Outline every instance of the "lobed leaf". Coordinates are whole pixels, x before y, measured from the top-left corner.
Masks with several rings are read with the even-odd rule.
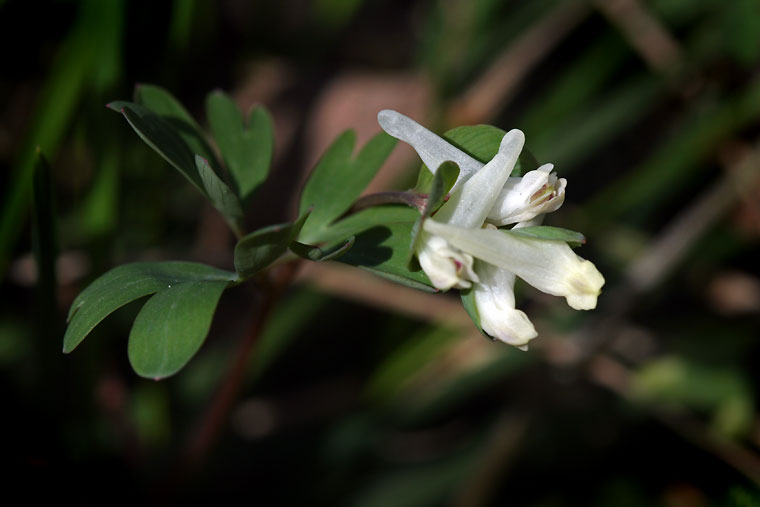
[[[142,106],[129,102],[117,101],[108,104],[109,109],[122,113],[136,133],[155,151],[187,178],[197,188],[205,195],[207,195],[202,181],[195,164],[194,154],[177,132],[176,129],[159,116]]]
[[[229,172],[233,179],[237,192],[241,199],[246,199],[265,181],[271,164],[274,145],[274,137],[272,120],[268,112],[263,107],[256,107],[251,112],[246,126],[242,112],[227,95],[220,91],[215,91],[208,95],[206,102],[206,111],[213,134]]]
[[[135,102],[149,110],[167,122],[177,133],[192,153],[199,154],[204,158],[213,162],[214,167],[220,167],[214,153],[201,128],[180,102],[168,91],[158,86],[146,84],[140,84],[135,87]]]
[[[304,188],[300,201],[300,213],[313,206],[313,211],[303,229],[300,240],[307,243],[321,242],[331,223],[345,213],[356,200],[372,179],[395,145],[396,140],[383,132],[371,139],[361,150],[355,159],[351,158],[355,142],[355,133],[349,130],[343,133],[327,150],[311,174]]]
[[[244,219],[244,215],[241,204],[235,194],[216,174],[209,165],[208,161],[195,154],[195,163],[207,194],[212,204],[223,216],[238,237],[242,235]]]
[[[353,248],[339,258],[339,262],[357,266],[407,286],[428,292],[437,292],[422,270],[413,271],[409,269],[407,261],[409,249],[409,239],[414,222],[407,222],[389,223],[373,227],[357,235]]]
[[[64,336],[63,352],[68,353],[75,349],[94,328],[98,324],[115,310],[142,297],[170,288],[174,285],[186,282],[224,282],[225,286],[238,279],[235,274],[197,263],[171,261],[173,262],[142,262],[123,265],[113,269],[98,278],[76,297],[70,308],[68,316],[69,325]]]
[[[219,298],[228,284],[227,279],[217,281],[190,281],[169,286],[156,294],[148,300],[136,317],[129,337],[128,350],[129,361],[136,373],[140,376],[157,380],[172,375],[181,369],[199,349],[207,336]]]
[[[392,205],[378,206],[365,209],[350,215],[333,224],[327,229],[321,233],[320,237],[323,242],[330,244],[358,234],[375,226],[396,222],[414,222],[419,215],[418,211],[412,208],[406,206]]]

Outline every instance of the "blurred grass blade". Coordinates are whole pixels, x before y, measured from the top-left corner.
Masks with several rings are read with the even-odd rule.
[[[58,252],[56,228],[56,222],[55,199],[53,187],[51,169],[43,154],[38,149],[33,184],[32,229],[33,250],[37,267],[37,284],[40,294],[43,311],[42,316],[46,321],[55,320],[56,296],[56,268],[55,264]]]
[[[173,285],[185,282],[232,282],[238,278],[235,274],[197,263],[171,261],[173,262],[145,262],[122,265],[109,271],[97,279],[78,295],[70,307],[68,318],[69,324],[64,337],[63,352],[68,353],[75,349],[97,324],[114,311],[128,303],[143,297],[169,288]]]
[[[619,88],[611,94],[596,101],[556,124],[554,128],[548,127],[533,138],[533,148],[547,160],[552,161],[562,174],[566,174],[638,121],[655,107],[664,90],[662,82],[654,76],[646,75],[632,80],[626,85]]]
[[[123,1],[86,0],[80,3],[78,16],[63,44],[40,93],[25,139],[14,160],[15,172],[2,199],[3,205],[0,215],[0,276],[4,275],[12,248],[23,225],[31,192],[37,146],[51,157],[55,153],[63,137],[68,131],[74,110],[89,86],[95,86],[99,91],[110,85],[119,73],[119,69],[113,67],[113,62],[121,62],[120,54],[109,54],[107,47],[116,52],[120,52],[120,44],[113,42],[121,40]],[[110,72],[94,70],[108,68]]]
[[[421,365],[429,364],[446,349],[446,346],[459,337],[461,333],[444,326],[427,327],[412,336],[395,350],[388,354],[372,374],[367,383],[364,395],[370,402],[383,404],[392,400],[400,394],[403,389],[414,377],[420,373]]]
[[[173,48],[177,50],[182,50],[186,48],[192,36],[192,29],[196,11],[198,5],[196,1],[192,0],[174,0],[172,9],[171,22],[169,29],[169,39]]]
[[[320,25],[327,28],[331,31],[336,31],[350,21],[353,16],[363,3],[363,0],[316,0],[313,4],[314,14]]]
[[[678,192],[682,187],[679,182],[696,177],[703,168],[701,162],[716,149],[720,142],[760,115],[760,80],[755,80],[740,93],[729,98],[721,105],[693,112],[683,123],[683,127],[674,135],[664,141],[660,149],[640,167],[636,168],[609,185],[592,200],[588,210],[589,216],[598,217],[597,226],[633,209],[639,218],[655,211],[664,198]]]
[[[195,154],[195,163],[207,194],[214,207],[221,213],[238,238],[242,236],[244,228],[244,216],[240,202],[235,194],[216,174],[209,166],[208,161]]]
[[[723,367],[700,363],[688,358],[672,356],[665,356],[650,361],[642,365],[632,378],[632,392],[635,397],[644,401],[661,403],[670,405],[691,407],[695,410],[712,412],[714,429],[728,436],[743,436],[751,429],[754,410],[754,402],[750,385],[744,377],[742,372],[730,367]]]
[[[254,192],[266,179],[272,159],[274,144],[273,124],[268,112],[263,107],[256,107],[250,113],[248,125],[244,122],[243,114],[237,106],[227,95],[220,91],[216,91],[208,95],[206,102],[207,115],[213,134],[240,197],[243,201]]]
[[[128,356],[134,371],[140,376],[157,380],[174,374],[182,368],[198,350],[207,336],[219,298],[228,284],[228,280],[206,281],[189,281],[168,286],[149,299],[137,315],[129,337]]]
[[[329,298],[323,293],[314,291],[304,287],[295,286],[285,301],[275,308],[258,342],[255,353],[251,355],[246,381],[248,387],[259,378],[275,361],[278,357],[286,352],[288,346],[299,334],[303,330],[308,328],[320,314],[328,308]],[[300,318],[292,318],[296,314]]]
[[[108,149],[104,151],[100,162],[97,176],[90,190],[77,213],[76,219],[87,237],[96,237],[106,234],[115,229],[118,221],[119,187],[119,163],[122,154],[119,147],[113,145]]]
[[[526,134],[527,140],[538,137],[552,139],[559,137],[560,125],[564,125],[568,118],[577,116],[578,112],[588,109],[588,104],[599,95],[605,85],[624,62],[626,56],[630,56],[630,50],[618,34],[610,30],[602,36],[576,60],[556,78],[551,81],[547,90],[528,110],[517,124]]]
[[[401,466],[385,473],[372,475],[370,481],[361,488],[351,504],[356,507],[424,507],[442,505],[447,505],[447,501],[456,496],[458,486],[463,478],[470,474],[476,457],[476,445],[471,443],[459,452],[450,454],[441,459],[424,462],[418,464]]]

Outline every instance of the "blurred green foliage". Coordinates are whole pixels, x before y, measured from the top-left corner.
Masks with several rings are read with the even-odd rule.
[[[625,29],[630,16],[611,18],[591,3],[577,23],[528,70],[507,101],[480,122],[525,130],[528,148],[541,163],[552,162],[569,183],[566,203],[549,225],[585,231],[588,240],[580,252],[599,266],[609,283],[595,313],[572,313],[519,286],[518,294],[540,330],[535,349],[525,354],[446,322],[330,294],[299,282],[273,311],[246,365],[241,392],[217,445],[194,475],[181,476],[187,441],[212,400],[250,323],[251,289],[235,286],[221,301],[202,352],[178,375],[160,384],[135,376],[123,351],[141,300],[106,318],[74,355],[60,355],[65,309],[93,278],[126,261],[179,259],[233,269],[233,239],[212,209],[104,105],[130,95],[135,83],[156,82],[179,98],[199,126],[215,122],[204,114],[204,96],[218,87],[245,103],[248,90],[273,89],[253,95],[272,111],[276,142],[270,180],[251,196],[253,227],[293,220],[298,183],[310,159],[310,127],[332,82],[359,68],[379,75],[423,76],[433,100],[428,115],[445,126],[452,105],[528,32],[554,13],[561,1],[303,2],[132,2],[84,0],[37,3],[13,0],[0,3],[0,37],[9,54],[0,86],[7,99],[0,110],[2,310],[0,314],[0,373],[10,490],[25,487],[30,500],[57,491],[84,501],[109,488],[124,500],[216,500],[240,495],[263,504],[386,505],[758,505],[758,331],[760,323],[756,162],[723,211],[648,292],[635,292],[627,272],[701,197],[732,177],[744,155],[757,150],[760,126],[760,1],[660,0],[632,2],[678,45],[678,60],[665,72],[653,67]],[[390,208],[343,220],[334,239],[361,223],[410,220],[406,212]],[[33,260],[33,244],[57,238],[58,259]],[[51,209],[42,185],[37,146],[50,163]],[[208,160],[227,160],[234,149],[208,147]],[[330,218],[341,216],[355,196],[352,188],[350,197],[336,202]],[[358,120],[336,111],[341,129]],[[355,142],[342,137],[348,163]],[[620,369],[600,368],[600,354]],[[56,302],[45,314],[45,297]],[[283,489],[283,477],[298,483]],[[51,224],[40,221],[55,210]]]

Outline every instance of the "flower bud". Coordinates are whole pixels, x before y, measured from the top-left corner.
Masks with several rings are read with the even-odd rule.
[[[450,246],[445,239],[422,232],[417,253],[420,265],[435,287],[444,291],[453,288],[469,288],[472,280],[477,282],[478,278],[473,269],[473,257]]]
[[[504,185],[488,214],[488,222],[501,226],[530,220],[539,215],[552,212],[559,208],[564,201],[566,182],[565,178],[557,178],[556,173],[550,171],[554,168],[552,164],[546,164],[535,170],[530,171],[520,178],[510,178]]]

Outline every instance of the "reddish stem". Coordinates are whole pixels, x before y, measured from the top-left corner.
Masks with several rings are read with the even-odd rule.
[[[182,471],[181,475],[186,477],[199,469],[219,436],[233,406],[238,397],[250,357],[269,317],[279,298],[295,276],[299,262],[292,262],[272,270],[264,281],[264,286],[253,306],[253,315],[250,326],[240,342],[230,367],[217,392],[192,435],[184,452],[181,467]]]
[[[350,213],[355,213],[364,209],[380,205],[389,204],[403,204],[411,207],[415,207],[418,211],[422,212],[427,201],[427,195],[401,191],[387,191],[367,195],[359,198],[351,209]]]

